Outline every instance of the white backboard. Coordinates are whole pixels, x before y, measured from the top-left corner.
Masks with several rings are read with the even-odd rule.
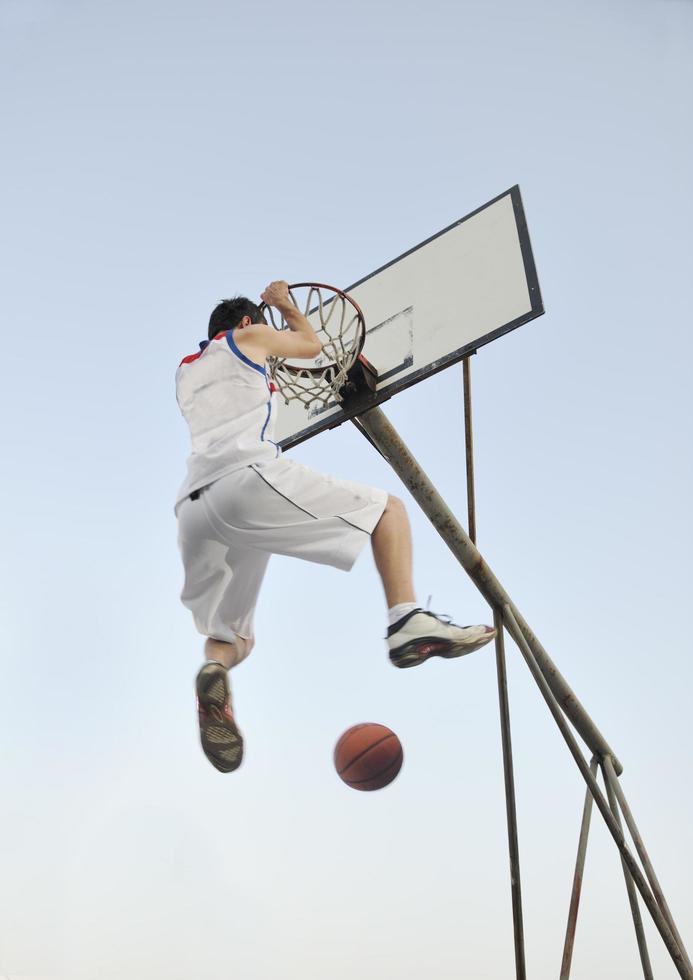
[[[346,289],[364,311],[367,330],[363,354],[378,371],[377,390],[367,404],[378,404],[407,387],[456,362],[483,345],[538,316],[544,312],[519,190],[516,186]],[[336,402],[321,408],[306,409],[299,401],[284,403],[278,398],[277,439],[285,449],[345,421],[364,407],[355,405],[345,412]]]

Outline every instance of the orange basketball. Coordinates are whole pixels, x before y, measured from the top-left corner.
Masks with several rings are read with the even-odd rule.
[[[382,788],[392,782],[400,771],[403,760],[403,750],[397,735],[384,725],[373,723],[363,723],[354,726],[345,731],[337,742],[334,752],[334,763],[338,774],[343,781],[352,788],[365,791],[370,791]]]

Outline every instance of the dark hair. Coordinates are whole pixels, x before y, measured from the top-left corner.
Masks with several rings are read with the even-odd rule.
[[[221,332],[235,328],[244,316],[250,316],[252,323],[266,322],[258,306],[246,297],[239,296],[232,299],[222,300],[213,311],[210,317],[208,331],[209,340]]]

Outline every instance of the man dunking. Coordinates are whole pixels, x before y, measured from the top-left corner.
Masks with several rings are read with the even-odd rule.
[[[211,314],[207,340],[200,343],[200,351],[183,359],[176,374],[176,398],[190,429],[192,444],[187,476],[178,494],[176,508],[185,578],[181,599],[192,612],[197,630],[205,637],[205,662],[196,677],[201,744],[209,761],[221,772],[234,771],[242,762],[243,742],[232,712],[228,671],[249,655],[254,643],[253,615],[270,554],[282,554],[349,571],[369,538],[388,607],[387,645],[391,662],[399,669],[419,665],[434,655],[452,659],[479,649],[496,635],[491,626],[458,626],[417,606],[413,584],[411,531],[403,502],[382,490],[326,476],[284,457],[273,440],[275,416],[273,387],[267,378],[267,357],[313,358],[322,350],[310,323],[293,304],[286,281],[274,281],[262,292],[262,301],[280,311],[290,329],[279,332],[266,323],[257,305],[242,297],[222,301]]]

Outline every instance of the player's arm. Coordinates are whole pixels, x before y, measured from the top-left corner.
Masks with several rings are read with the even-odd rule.
[[[312,337],[299,330],[279,330],[262,323],[254,323],[234,332],[234,339],[239,349],[256,361],[264,361],[268,356],[304,359],[316,357],[323,348],[311,328]]]
[[[320,353],[322,346],[308,319],[299,311],[291,299],[286,281],[276,281],[271,283],[261,295],[263,302],[274,307],[281,313],[289,328],[289,331],[279,331],[269,328],[263,334],[264,342],[267,346],[267,355],[272,356],[307,358],[315,357]]]

